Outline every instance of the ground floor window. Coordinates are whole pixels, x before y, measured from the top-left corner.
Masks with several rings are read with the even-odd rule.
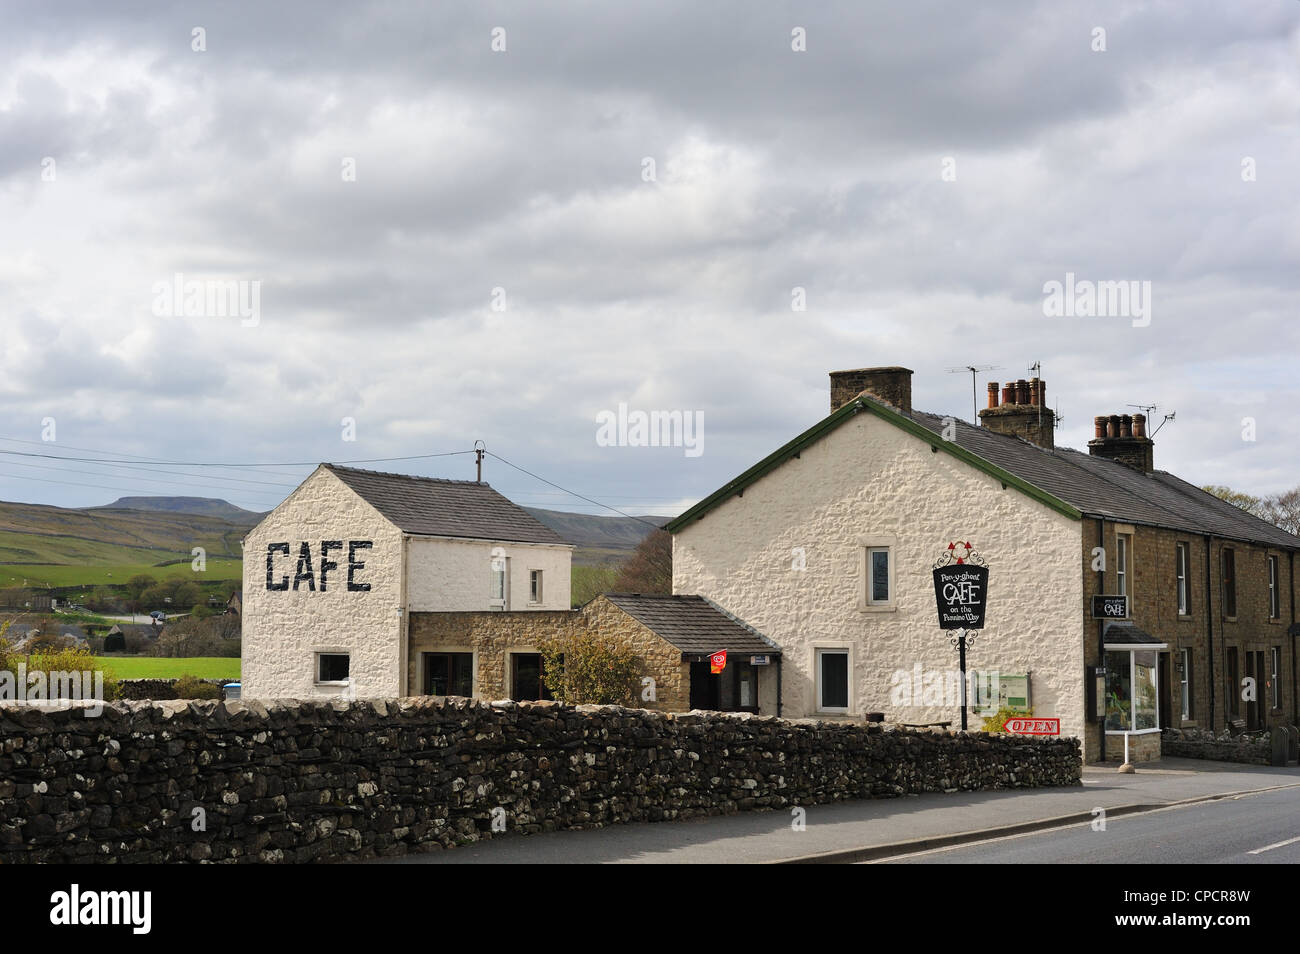
[[[1273,647],[1271,653],[1271,703],[1273,709],[1278,710],[1282,708],[1281,677],[1281,658],[1282,654],[1281,647]]]
[[[553,700],[553,695],[546,686],[544,678],[545,668],[542,655],[533,653],[511,653],[511,700],[520,701]]]
[[[847,649],[817,649],[816,654],[817,694],[818,710],[826,712],[847,712],[849,708],[849,653]]]
[[[424,661],[424,693],[428,695],[473,697],[473,653],[424,653],[423,657]]]
[[[1192,673],[1193,666],[1191,650],[1184,647],[1180,652],[1181,671],[1180,676],[1182,705],[1181,710],[1181,719],[1190,720],[1193,716],[1192,688],[1194,684]]]
[[[1106,677],[1106,731],[1138,731],[1158,728],[1158,684],[1157,653],[1153,651],[1133,650],[1108,650],[1105,655]]]
[[[333,683],[344,682],[349,678],[350,668],[350,655],[345,653],[317,653],[317,675],[316,682],[321,683]]]

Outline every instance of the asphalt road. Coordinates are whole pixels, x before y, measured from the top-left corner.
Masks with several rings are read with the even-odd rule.
[[[878,863],[943,864],[1024,864],[1031,863],[1081,864],[1300,864],[1300,787],[1106,819],[1105,831],[1095,831],[1087,824],[891,858]]]

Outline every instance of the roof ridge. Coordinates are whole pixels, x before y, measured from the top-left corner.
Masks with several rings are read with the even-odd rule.
[[[372,470],[341,465],[329,462],[323,462],[319,465],[333,471],[340,471],[409,480],[425,481],[435,483],[471,485],[478,486],[490,487],[489,483],[485,481],[467,480],[433,477]]]

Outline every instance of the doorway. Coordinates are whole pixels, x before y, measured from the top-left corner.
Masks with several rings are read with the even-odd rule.
[[[712,673],[709,660],[692,662],[690,668],[690,709],[709,710],[718,710],[720,705],[720,677]]]

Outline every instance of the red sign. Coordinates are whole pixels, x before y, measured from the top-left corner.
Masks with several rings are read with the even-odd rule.
[[[1013,717],[1006,720],[1003,727],[1004,731],[1014,734],[1033,735],[1060,735],[1060,718]]]
[[[719,674],[725,669],[727,661],[727,651],[723,650],[710,655],[711,674]]]

